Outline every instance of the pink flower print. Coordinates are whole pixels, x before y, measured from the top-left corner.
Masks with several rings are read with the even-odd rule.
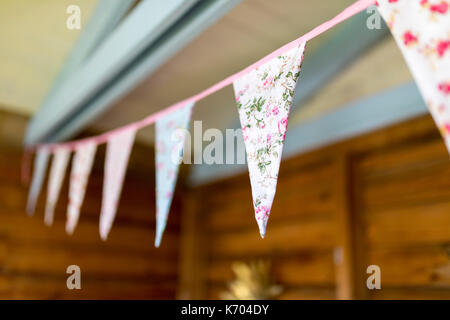
[[[265,125],[263,121],[259,121],[258,123],[258,127],[261,129],[264,129],[265,127]]]
[[[239,102],[240,101],[240,97],[245,93],[243,92],[245,91],[241,90],[237,93],[236,98],[236,102]]]
[[[450,93],[450,82],[448,83],[443,83],[439,84],[438,89],[446,95],[449,95]]]
[[[246,132],[247,128],[248,127],[242,127],[242,132],[244,141],[247,141],[249,137],[247,131]]]
[[[277,114],[278,116],[279,112],[278,106],[275,106],[272,110],[272,114],[276,116]]]
[[[162,162],[158,162],[156,167],[158,171],[159,170],[162,170],[164,168],[164,164]]]
[[[165,153],[166,152],[164,142],[163,144],[160,140],[158,143],[157,141],[156,147],[157,151],[161,153]]]
[[[268,219],[269,215],[270,215],[270,211],[268,207],[266,206],[261,205],[257,207],[256,207],[255,211],[256,215],[256,219],[259,220],[263,220]]]
[[[430,11],[435,13],[444,14],[447,12],[448,8],[448,3],[444,2],[446,1],[441,1],[441,3],[432,5],[430,7]]]
[[[168,128],[172,128],[174,125],[174,121],[172,120],[168,122],[166,126]]]
[[[437,45],[436,50],[439,56],[439,57],[443,57],[446,52],[450,47],[450,40],[446,40],[442,41],[439,41]]]
[[[284,141],[286,133],[288,121],[288,118],[286,117],[284,118],[283,118],[279,121],[278,126],[279,133],[282,135],[282,140]]]
[[[267,134],[267,143],[270,144],[272,139],[272,136],[269,134]]]
[[[269,118],[271,115],[270,104],[267,104],[265,112],[266,112],[266,118]]]
[[[418,39],[418,38],[409,31],[408,31],[404,33],[403,38],[404,44],[407,46],[413,45],[413,44],[417,43]]]
[[[263,88],[266,88],[272,85],[273,83],[274,77],[272,76],[268,77],[267,77],[263,84]]]
[[[169,170],[167,176],[168,174],[168,179],[173,179],[175,176],[174,170]]]
[[[170,199],[171,198],[173,194],[172,191],[168,191],[166,194],[166,198]]]

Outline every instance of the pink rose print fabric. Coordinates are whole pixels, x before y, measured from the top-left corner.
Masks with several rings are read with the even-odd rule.
[[[433,117],[443,136],[448,149],[450,150],[450,1],[436,0],[379,0],[378,4],[380,12],[390,28],[393,35],[402,52],[425,101]]]
[[[47,197],[45,213],[44,220],[45,224],[49,226],[53,224],[54,210],[59,196],[62,183],[63,182],[70,156],[70,150],[66,148],[62,147],[55,150],[52,162],[49,179],[47,193]]]
[[[103,240],[106,240],[112,226],[115,217],[120,196],[127,166],[132,147],[135,139],[136,129],[128,129],[111,137],[108,142],[106,154],[102,206],[100,218],[100,235]]]
[[[305,42],[250,72],[234,82],[234,88],[246,151],[256,220],[259,228],[261,237],[265,236],[267,223],[275,194],[282,151],[286,133],[289,115],[296,85],[299,75],[305,47]]]
[[[72,234],[78,222],[81,206],[83,202],[88,180],[92,167],[97,147],[96,143],[88,142],[77,147],[73,160],[70,178],[69,195],[69,201],[67,213],[66,230],[67,234]]]
[[[42,148],[37,151],[34,163],[34,171],[30,189],[28,197],[27,206],[27,214],[31,216],[34,214],[36,205],[42,186],[46,173],[48,164],[49,156],[49,152],[46,148]]]
[[[194,104],[193,103],[171,113],[157,121],[155,126],[156,134],[156,228],[155,247],[159,247],[161,242],[162,236],[165,229],[175,187],[177,179],[179,167],[183,156],[183,151],[185,139],[185,134],[188,129]]]

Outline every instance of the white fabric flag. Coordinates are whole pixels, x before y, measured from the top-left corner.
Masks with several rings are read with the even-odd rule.
[[[31,185],[29,192],[26,211],[29,216],[34,214],[37,202],[43,183],[47,169],[49,157],[49,152],[47,148],[40,148],[37,152],[34,162],[34,170]]]
[[[162,236],[165,229],[170,208],[177,179],[179,167],[182,160],[186,132],[188,129],[194,103],[191,103],[178,110],[173,112],[158,120],[155,127],[156,133],[156,227],[155,246],[159,247],[161,242]]]
[[[94,160],[97,146],[94,142],[87,142],[77,147],[74,157],[72,167],[70,179],[69,194],[69,200],[66,225],[66,231],[68,234],[72,234],[77,224],[79,217],[80,209],[84,199],[87,184]]]
[[[305,47],[305,43],[301,43],[298,47],[291,49],[284,54],[273,59],[235,81],[234,88],[246,151],[256,219],[259,227],[261,237],[264,238],[268,219],[270,214],[275,193],[279,169],[289,115],[296,85],[299,75]]]
[[[105,163],[102,206],[100,218],[100,235],[103,240],[106,240],[114,220],[121,192],[127,166],[131,150],[134,142],[136,131],[135,129],[128,129],[117,134],[111,137],[108,142]]]
[[[44,221],[46,225],[50,226],[53,222],[54,212],[57,201],[59,197],[61,186],[64,179],[65,174],[67,166],[70,156],[70,150],[66,148],[62,147],[55,150],[50,171],[47,193],[46,207]]]
[[[448,149],[450,150],[450,6],[449,1],[435,0],[378,0],[379,10],[390,28],[393,35],[405,58],[431,114],[442,134]]]

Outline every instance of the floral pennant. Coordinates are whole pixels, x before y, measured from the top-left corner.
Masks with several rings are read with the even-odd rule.
[[[47,197],[45,213],[44,221],[46,225],[50,226],[53,222],[54,212],[57,200],[58,200],[61,187],[65,174],[67,166],[70,156],[70,150],[66,148],[62,147],[57,149],[54,154],[51,167],[47,192]]]
[[[390,28],[393,35],[402,52],[417,83],[423,97],[432,115],[444,138],[448,149],[450,150],[450,8],[449,1],[437,0],[379,0],[378,3],[380,12]]]
[[[156,122],[156,219],[156,229],[155,246],[159,247],[161,242],[162,236],[165,229],[178,174],[179,165],[182,161],[185,138],[185,133],[188,128],[194,103],[191,103],[178,110],[167,115]]]
[[[299,75],[305,47],[305,43],[301,43],[298,47],[292,49],[243,76],[234,82],[234,88],[246,150],[255,214],[262,239],[265,235],[267,223],[270,213],[276,189],[278,174],[285,137],[289,115],[296,85]]]
[[[77,149],[73,161],[70,179],[69,196],[69,200],[66,225],[66,233],[72,234],[77,224],[81,206],[83,202],[88,180],[93,164],[97,146],[94,142],[88,142],[77,147]]]
[[[129,158],[134,141],[136,132],[136,130],[132,128],[121,132],[111,137],[108,142],[105,163],[105,168],[103,188],[103,196],[101,213],[100,218],[100,235],[103,240],[106,240],[113,223],[117,209],[118,203],[122,189],[125,174]]]
[[[49,157],[49,152],[47,148],[42,148],[37,151],[34,163],[34,171],[30,189],[28,197],[27,206],[27,214],[31,216],[34,214],[36,205],[42,186],[45,176],[47,168]]]

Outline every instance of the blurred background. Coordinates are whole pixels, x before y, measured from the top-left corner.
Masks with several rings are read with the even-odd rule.
[[[155,221],[153,126],[140,131],[132,154],[115,223],[107,242],[100,241],[98,226],[103,180],[104,145],[97,154],[77,229],[72,237],[64,233],[68,186],[66,177],[52,227],[43,225],[43,212],[46,189],[45,183],[35,217],[25,216],[27,189],[20,183],[20,167],[23,145],[69,139],[98,133],[135,121],[192,95],[238,71],[339,13],[354,0],[317,1],[309,0],[160,0],[1,0],[0,5],[0,299],[208,299],[231,298],[328,299],[450,299],[450,163],[448,153],[389,31],[373,10],[364,11],[308,43],[302,72],[295,95],[275,200],[265,240],[260,239],[253,215],[250,185],[246,165],[183,165],[161,248],[153,248]],[[192,117],[206,128],[239,128],[232,87],[228,87],[199,102]],[[66,269],[70,264],[81,267],[81,290],[68,290]],[[381,267],[381,289],[369,290],[366,283],[370,264]],[[67,21],[75,13],[66,11],[73,4],[80,10],[80,29],[68,28]]]

